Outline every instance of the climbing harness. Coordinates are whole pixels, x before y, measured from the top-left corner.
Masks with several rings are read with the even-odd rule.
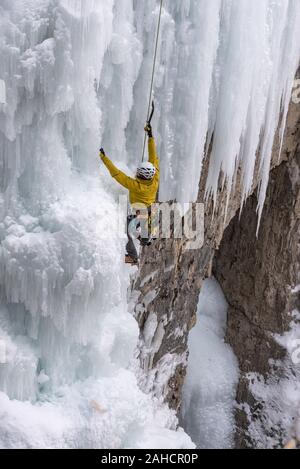
[[[154,103],[152,99],[152,95],[153,91],[154,81],[156,66],[157,57],[159,40],[162,13],[163,3],[164,0],[160,0],[160,6],[158,22],[157,28],[156,39],[154,56],[153,63],[152,75],[150,88],[150,92],[148,108],[147,115],[147,124],[150,124],[154,113]],[[146,135],[145,133],[144,141],[142,158],[142,162],[143,162],[145,157],[146,139]],[[151,104],[152,102],[152,110],[150,115]]]

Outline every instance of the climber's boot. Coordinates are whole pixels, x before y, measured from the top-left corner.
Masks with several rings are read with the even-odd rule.
[[[131,256],[127,255],[125,257],[125,264],[131,265],[134,266],[138,266],[139,264],[138,259],[133,259]]]

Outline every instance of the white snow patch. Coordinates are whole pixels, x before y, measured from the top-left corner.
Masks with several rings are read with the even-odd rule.
[[[153,280],[158,274],[158,270],[157,270],[153,272],[152,273],[145,277],[141,283],[140,287],[143,288],[148,282]]]
[[[274,335],[275,340],[283,347],[287,350],[287,358],[284,360],[270,361],[271,371],[266,378],[256,373],[249,373],[247,377],[250,384],[249,388],[255,399],[262,404],[262,409],[258,418],[254,418],[249,409],[245,408],[248,418],[250,424],[249,429],[249,433],[258,448],[265,449],[283,448],[288,442],[296,438],[300,443],[300,372],[299,368],[300,360],[300,341],[299,310],[294,310],[291,315],[293,319],[290,325],[290,330],[281,336],[279,335]],[[274,372],[271,370],[274,365]]]
[[[132,373],[123,370],[110,377],[104,378],[98,381],[90,380],[77,384],[71,388],[63,388],[48,402],[42,402],[36,405],[9,400],[5,394],[0,393],[0,448],[38,448],[42,449],[51,448],[125,449],[130,448],[193,448],[194,446],[189,438],[181,429],[176,430],[177,418],[166,407],[141,392]]]
[[[149,308],[148,307],[154,300],[157,297],[158,293],[157,291],[153,289],[154,290],[149,291],[143,298],[143,304],[145,308]]]
[[[169,273],[173,271],[175,267],[174,263],[173,265],[171,265],[168,267],[164,269],[165,274],[166,273]]]
[[[298,370],[296,373],[288,366],[283,365],[285,370],[285,376],[281,379],[271,374],[266,380],[263,376],[252,373],[248,375],[250,386],[250,390],[256,400],[263,403],[263,411],[260,416],[260,419],[254,419],[250,412],[248,419],[250,423],[249,430],[249,434],[254,441],[258,449],[282,449],[291,439],[296,437],[300,441],[299,435],[300,413],[300,375]],[[278,362],[277,366],[281,365]]]

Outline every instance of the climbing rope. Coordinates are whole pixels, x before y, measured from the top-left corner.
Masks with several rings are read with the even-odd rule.
[[[164,0],[160,0],[160,6],[158,22],[157,28],[156,39],[154,56],[153,63],[152,75],[150,88],[150,92],[148,108],[147,115],[147,122],[149,122],[150,112],[152,101],[152,97],[154,82],[156,66],[158,49],[160,31],[163,3]],[[145,133],[144,140],[142,162],[144,162],[146,143],[146,139],[147,137]]]

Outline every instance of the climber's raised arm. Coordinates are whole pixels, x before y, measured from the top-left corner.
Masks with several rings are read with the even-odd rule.
[[[135,189],[137,185],[136,180],[128,176],[123,172],[116,167],[106,155],[104,149],[102,148],[101,147],[99,156],[109,171],[111,175],[118,183],[124,187],[129,190],[133,190]]]
[[[151,124],[147,123],[145,129],[147,133],[149,138],[148,142],[149,162],[155,167],[157,172],[159,172],[159,159],[157,155],[156,145],[155,140],[153,136],[152,128]]]

